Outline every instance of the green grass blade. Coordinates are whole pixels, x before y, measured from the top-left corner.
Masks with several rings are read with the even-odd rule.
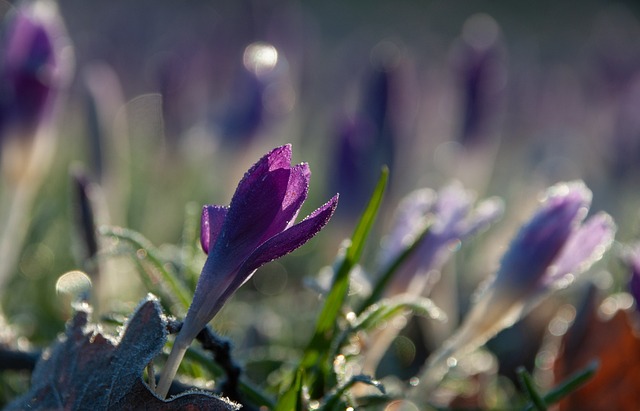
[[[285,394],[281,396],[273,411],[303,411],[304,394],[303,390],[304,390],[303,380],[304,372],[302,369],[298,369],[295,378],[291,387]]]
[[[376,303],[382,296],[386,287],[393,277],[397,270],[419,247],[425,237],[429,234],[432,223],[432,221],[428,221],[422,232],[417,237],[413,242],[409,245],[392,261],[378,278],[369,297],[365,300],[355,312],[359,315],[363,312],[370,306]]]
[[[180,265],[181,269],[180,274],[188,283],[191,288],[195,289],[199,276],[199,272],[194,266],[194,261],[198,261],[198,256],[204,254],[199,248],[199,240],[200,218],[201,208],[199,204],[192,202],[185,205],[185,217],[180,248]]]
[[[120,227],[105,226],[100,228],[100,234],[106,236],[111,236],[132,246],[136,251],[136,258],[142,257],[152,265],[159,273],[164,284],[174,297],[176,302],[180,303],[185,310],[190,306],[192,295],[176,276],[176,275],[168,270],[165,265],[159,251],[152,245],[152,243],[141,234],[133,230]],[[139,249],[144,252],[138,253]]]
[[[370,200],[355,229],[343,259],[335,271],[333,283],[317,321],[314,334],[302,358],[301,366],[310,381],[312,395],[323,388],[318,389],[318,384],[322,385],[326,376],[330,371],[330,361],[328,357],[332,346],[331,342],[336,333],[337,320],[348,293],[349,283],[349,274],[358,262],[363,252],[367,237],[372,227],[382,202],[388,179],[388,168],[384,167]]]
[[[527,394],[536,411],[547,411],[547,405],[541,394],[537,390],[531,376],[524,367],[518,367],[517,372],[520,384]]]
[[[573,392],[582,386],[590,380],[596,372],[599,366],[598,360],[592,362],[583,369],[575,373],[550,391],[545,395],[543,397],[545,404],[550,405],[554,404],[569,394]],[[529,404],[524,409],[524,411],[532,411],[536,409],[533,404]]]
[[[400,296],[395,298],[383,300],[376,304],[371,305],[368,309],[357,318],[352,325],[352,332],[367,331],[377,326],[378,323],[389,321],[396,315],[400,315],[407,311],[410,311],[418,315],[441,321],[446,321],[446,314],[428,298],[419,296],[413,297]]]
[[[335,326],[339,312],[342,307],[347,295],[349,284],[349,275],[354,266],[358,263],[363,251],[368,233],[371,229],[381,203],[388,179],[388,169],[385,167],[382,171],[381,175],[367,207],[354,231],[351,242],[346,251],[345,257],[336,272],[332,286],[317,322],[315,331],[314,340],[325,342],[330,341],[331,335],[329,335]],[[312,340],[312,347],[315,345]]]
[[[357,383],[363,383],[377,388],[382,395],[386,394],[384,386],[378,381],[366,375],[354,375],[348,382],[341,386],[333,393],[327,396],[324,405],[319,409],[322,411],[338,411],[346,409],[342,403],[341,398],[345,393],[345,392]]]

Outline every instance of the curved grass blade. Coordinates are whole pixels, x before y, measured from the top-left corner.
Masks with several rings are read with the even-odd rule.
[[[590,380],[599,368],[599,364],[597,360],[592,362],[583,369],[577,372],[573,375],[569,377],[563,382],[551,390],[545,395],[543,397],[545,404],[550,405],[554,404],[566,396],[579,388]],[[533,404],[528,404],[523,411],[532,411],[536,409]]]
[[[283,395],[281,397],[273,411],[304,411],[304,386],[303,382],[304,372],[300,367],[296,373],[295,378],[290,389]]]
[[[375,327],[378,323],[389,320],[395,316],[403,313],[408,310],[417,315],[423,316],[442,321],[446,321],[446,314],[428,298],[411,296],[411,297],[400,296],[395,298],[383,300],[371,306],[354,321],[351,328],[351,332],[365,331]]]
[[[104,226],[99,229],[101,235],[107,236],[111,236],[132,246],[136,251],[136,257],[138,260],[141,255],[146,260],[157,270],[161,277],[162,281],[173,297],[185,310],[189,307],[191,301],[192,295],[177,277],[175,273],[170,272],[165,265],[159,251],[152,245],[152,243],[141,234],[133,230],[120,227]],[[139,249],[144,252],[138,253]]]
[[[369,297],[362,303],[356,313],[358,315],[362,313],[370,306],[376,303],[381,297],[386,287],[393,277],[397,270],[419,247],[425,237],[429,234],[432,223],[432,221],[429,221],[421,232],[412,243],[405,248],[403,252],[398,255],[386,268],[382,274],[378,278]]]
[[[387,167],[383,167],[380,177],[369,202],[354,231],[344,257],[335,270],[333,282],[317,321],[313,336],[303,355],[300,366],[304,372],[310,388],[312,398],[324,392],[325,381],[331,372],[331,362],[329,356],[331,352],[331,342],[336,335],[337,321],[338,317],[348,293],[349,283],[349,274],[358,262],[363,252],[367,237],[372,227],[380,207],[387,184],[389,171]],[[286,395],[296,388],[292,386]]]
[[[547,411],[547,405],[544,400],[541,394],[539,393],[531,376],[524,367],[519,367],[517,370],[518,378],[521,386],[526,392],[530,400],[534,407],[538,411]]]
[[[366,375],[355,375],[349,379],[346,383],[341,386],[333,393],[327,396],[325,403],[318,410],[327,411],[338,411],[346,409],[341,399],[345,392],[357,383],[363,383],[377,388],[382,395],[386,394],[386,391],[382,383]]]
[[[339,312],[342,307],[347,295],[349,284],[349,275],[354,266],[358,263],[363,252],[367,237],[372,227],[380,207],[388,179],[388,170],[385,166],[382,171],[376,187],[371,198],[354,231],[344,259],[336,271],[333,283],[317,322],[316,327],[316,336],[324,336],[335,327],[337,317]]]

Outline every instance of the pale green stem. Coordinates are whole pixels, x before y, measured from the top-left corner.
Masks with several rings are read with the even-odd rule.
[[[183,333],[178,333],[168,358],[163,368],[156,390],[156,394],[163,399],[166,397],[172,382],[178,370],[180,364],[190,344],[191,340],[185,340]]]

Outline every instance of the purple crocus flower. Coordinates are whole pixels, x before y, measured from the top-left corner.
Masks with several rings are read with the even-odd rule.
[[[166,365],[158,389],[158,394],[164,396],[188,345],[215,315],[230,296],[245,282],[250,278],[257,268],[298,248],[320,231],[329,220],[336,208],[338,199],[337,195],[300,222],[294,224],[297,215],[307,196],[310,174],[309,166],[305,163],[291,166],[291,145],[284,145],[273,150],[260,159],[245,175],[238,185],[229,207],[208,205],[203,208],[202,219],[201,244],[208,256],[202,271],[193,300]]]
[[[462,119],[459,140],[465,147],[472,148],[492,143],[498,133],[504,110],[506,75],[506,58],[499,27],[495,20],[488,15],[481,13],[471,17],[465,22],[462,36],[454,51],[456,59],[455,63],[461,89]]]
[[[458,330],[428,361],[425,379],[425,386],[437,384],[446,368],[447,359],[457,354],[475,349],[503,329],[510,326],[536,306],[548,293],[556,289],[565,287],[572,283],[576,276],[585,271],[602,256],[612,243],[616,228],[610,216],[605,213],[599,213],[583,222],[591,202],[591,191],[580,181],[568,183],[561,183],[549,188],[541,206],[530,220],[520,230],[503,256],[499,270],[493,280],[480,294]]]
[[[16,9],[14,13],[9,15],[5,30],[2,58],[0,65],[0,136],[10,133],[21,135],[32,135],[44,116],[49,113],[56,89],[60,87],[63,63],[60,59],[60,47],[61,27],[50,4],[42,2],[36,2]]]
[[[375,185],[378,171],[384,164],[394,173],[394,159],[396,147],[397,124],[394,124],[394,119],[397,115],[397,108],[402,106],[402,91],[399,86],[402,75],[399,68],[399,57],[388,55],[374,48],[372,52],[373,62],[366,70],[361,82],[359,103],[354,112],[338,120],[334,150],[334,156],[337,160],[330,179],[330,189],[343,193],[341,208],[336,218],[355,218],[366,204],[369,194]]]
[[[427,188],[414,191],[403,199],[397,209],[391,231],[383,243],[380,266],[387,266],[408,246],[407,241],[413,241],[425,226],[418,222],[431,220],[430,231],[422,241],[418,251],[398,271],[388,289],[388,293],[392,295],[409,290],[421,294],[430,282],[430,273],[441,268],[453,252],[453,245],[470,237],[487,227],[503,215],[503,202],[495,197],[484,200],[474,205],[476,197],[471,191],[467,190],[458,182],[453,182],[437,192]]]
[[[476,195],[462,186],[460,182],[453,182],[436,192],[428,188],[413,191],[401,201],[395,213],[391,231],[384,240],[380,254],[381,258],[379,265],[384,268],[392,264],[402,252],[416,240],[426,227],[426,224],[430,224],[428,233],[421,239],[417,249],[398,269],[384,292],[390,297],[405,294],[416,296],[429,294],[433,286],[439,278],[437,274],[457,248],[457,244],[468,239],[491,224],[502,216],[503,204],[499,198],[489,198],[476,203]],[[400,330],[395,327],[387,327],[371,335],[361,372],[374,375],[378,365]]]
[[[628,281],[627,288],[634,300],[636,305],[636,309],[640,311],[640,244],[634,244],[623,251],[622,258],[630,270],[630,276]]]

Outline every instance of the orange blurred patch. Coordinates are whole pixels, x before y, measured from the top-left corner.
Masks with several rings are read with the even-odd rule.
[[[640,410],[640,340],[637,330],[638,314],[630,302],[628,295],[618,295],[607,298],[600,304],[595,303],[595,299],[586,305],[576,320],[562,338],[558,353],[553,365],[554,385],[558,384],[574,373],[582,369],[595,359],[599,360],[599,367],[593,378],[582,387],[563,399],[556,408],[560,411],[599,411],[603,410],[634,411]]]

